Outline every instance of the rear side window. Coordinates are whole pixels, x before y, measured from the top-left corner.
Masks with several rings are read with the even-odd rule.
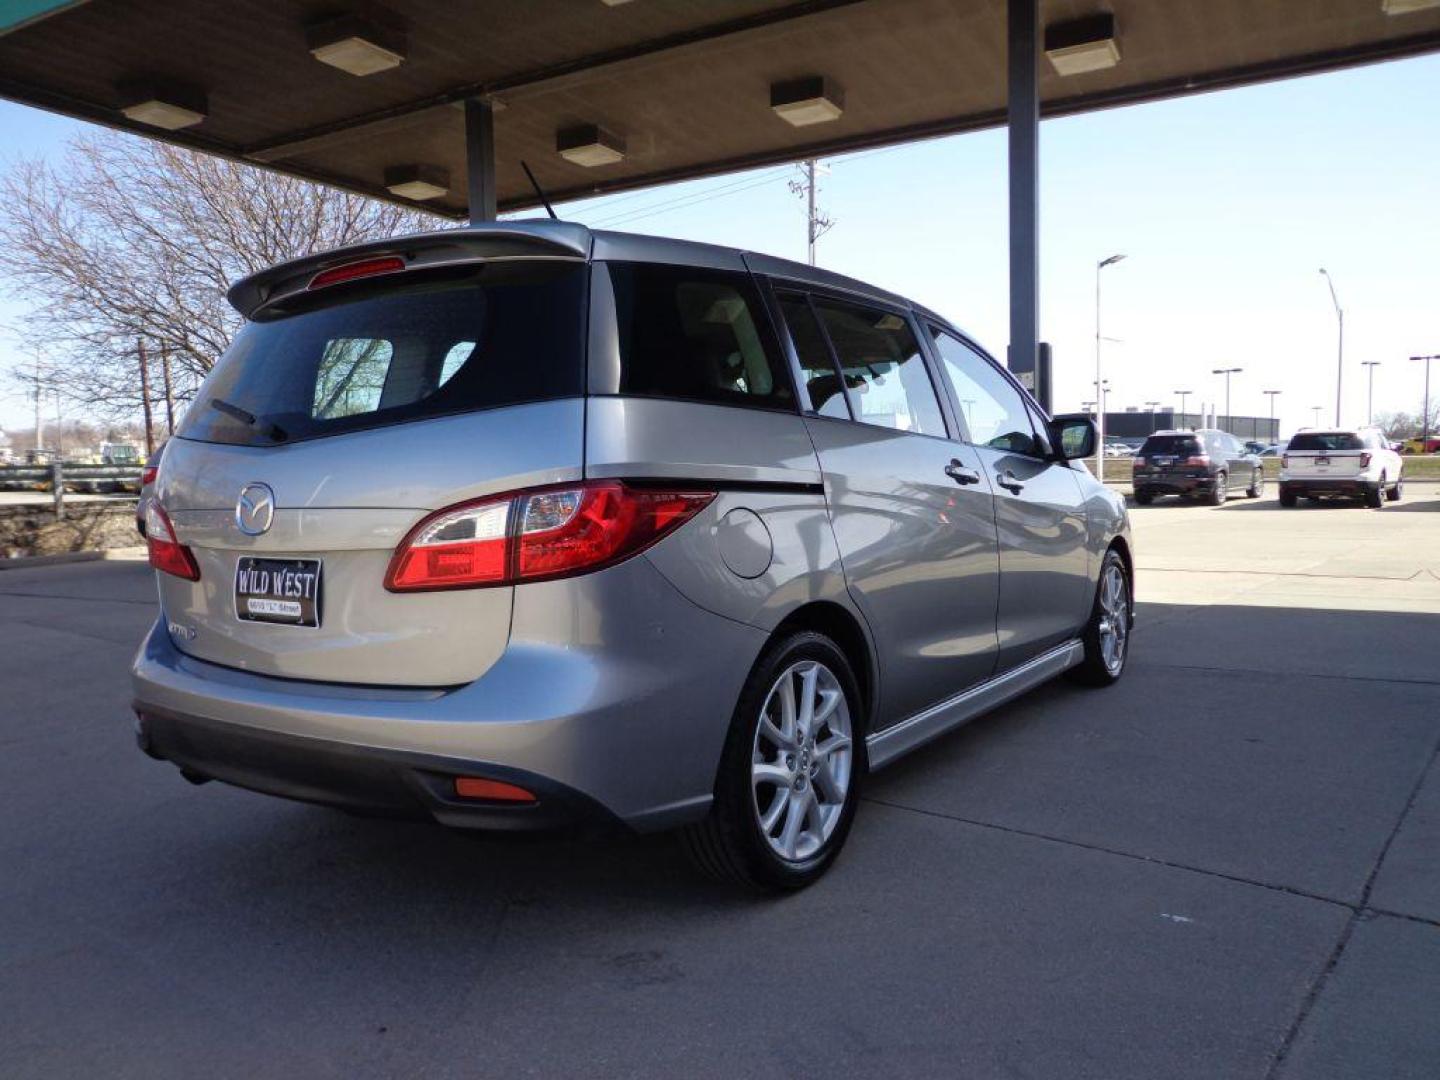
[[[1364,443],[1358,435],[1351,433],[1297,433],[1291,440],[1288,451],[1343,451],[1364,449]]]
[[[946,434],[940,406],[917,341],[906,318],[887,311],[816,297],[815,306],[839,362],[857,420],[898,430],[945,438]]]
[[[396,277],[323,289],[260,312],[245,325],[211,372],[177,433],[187,439],[248,445],[264,445],[512,404],[581,395],[584,367],[586,268],[579,263],[493,263],[396,281]]]
[[[801,294],[781,293],[779,302],[805,381],[812,408],[818,415],[849,420],[850,415],[839,374],[819,325],[806,297]]]
[[[791,410],[794,406],[793,392],[777,360],[777,346],[754,283],[747,274],[656,264],[609,263],[609,270],[615,301],[620,358],[620,394],[680,399],[739,406]]]
[[[1154,455],[1183,457],[1198,456],[1205,453],[1196,435],[1152,435],[1146,439],[1139,452],[1139,456],[1150,456]]]

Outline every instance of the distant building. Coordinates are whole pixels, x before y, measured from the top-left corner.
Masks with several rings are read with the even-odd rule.
[[[1217,416],[1212,424],[1206,422],[1208,418],[1197,413],[1179,413],[1172,409],[1161,409],[1153,412],[1139,411],[1107,412],[1105,416],[1105,434],[1107,438],[1113,438],[1137,445],[1155,430],[1212,426],[1229,433],[1243,441],[1253,441],[1267,444],[1279,442],[1279,421],[1263,417],[1237,416]]]

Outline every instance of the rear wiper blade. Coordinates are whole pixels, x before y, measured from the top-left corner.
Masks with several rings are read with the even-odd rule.
[[[256,426],[259,422],[259,418],[246,410],[222,399],[212,397],[209,402],[211,407],[244,423],[248,426]],[[288,435],[284,430],[274,423],[270,423],[265,427],[265,432],[273,441],[282,442],[288,440]]]
[[[211,407],[250,426],[254,426],[257,422],[256,416],[240,407],[218,398],[211,398],[209,402]]]

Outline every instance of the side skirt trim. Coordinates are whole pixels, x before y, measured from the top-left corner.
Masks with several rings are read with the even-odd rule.
[[[1077,639],[1067,642],[993,679],[916,714],[896,725],[866,738],[870,769],[878,769],[946,732],[1024,693],[1081,662],[1084,652],[1083,643]]]

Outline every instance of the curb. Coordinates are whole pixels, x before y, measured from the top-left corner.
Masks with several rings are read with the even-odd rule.
[[[0,558],[0,571],[13,570],[96,561],[139,561],[147,558],[147,547],[125,547],[95,551],[76,552],[37,556],[23,556],[8,558]]]

